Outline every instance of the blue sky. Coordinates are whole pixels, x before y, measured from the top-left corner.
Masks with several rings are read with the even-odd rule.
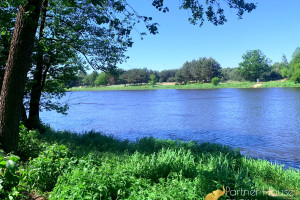
[[[159,70],[180,68],[185,61],[189,61],[201,57],[213,57],[220,63],[222,67],[237,67],[242,60],[242,55],[248,50],[260,49],[269,58],[274,62],[280,62],[284,53],[290,61],[292,54],[296,48],[300,46],[300,0],[247,0],[247,2],[257,2],[257,9],[249,13],[245,13],[243,19],[238,19],[235,10],[231,10],[226,6],[225,12],[228,22],[221,26],[214,26],[209,22],[205,21],[202,27],[192,25],[188,23],[189,12],[178,9],[180,2],[179,0],[166,0],[166,4],[170,9],[170,13],[161,13],[151,6],[151,1],[147,0],[129,0],[130,5],[136,9],[141,15],[152,16],[154,21],[160,23],[158,35],[146,35],[142,41],[137,33],[133,33],[134,46],[128,50],[127,54],[130,58],[118,67],[128,70],[132,68],[142,68],[147,67],[148,69]],[[142,26],[137,28],[143,32]]]

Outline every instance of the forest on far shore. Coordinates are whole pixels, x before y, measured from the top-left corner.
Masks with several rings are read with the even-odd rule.
[[[239,66],[235,68],[222,68],[220,64],[215,59],[211,57],[210,58],[202,57],[197,60],[186,61],[180,69],[169,69],[158,71],[145,68],[137,68],[126,70],[118,68],[109,72],[100,72],[95,71],[89,74],[81,70],[69,83],[69,87],[74,87],[83,86],[90,87],[121,84],[135,84],[148,83],[151,79],[151,75],[155,76],[156,82],[177,82],[185,85],[188,82],[210,82],[214,77],[218,77],[222,81],[258,81],[256,80],[265,81],[270,81],[279,80],[285,78],[289,79],[295,82],[300,82],[300,49],[298,46],[292,56],[292,59],[289,63],[285,55],[282,56],[282,61],[274,63],[263,54],[261,50],[256,50],[248,51],[242,56],[243,62],[239,63]]]

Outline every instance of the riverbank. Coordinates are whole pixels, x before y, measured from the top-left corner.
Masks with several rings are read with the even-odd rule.
[[[137,85],[116,85],[97,87],[74,87],[67,90],[70,91],[95,91],[116,90],[146,90],[167,89],[208,89],[229,88],[258,88],[279,87],[300,87],[300,83],[295,83],[291,81],[272,81],[268,82],[264,82],[256,86],[256,82],[232,82],[220,83],[219,85],[215,86],[213,84],[209,83],[198,83],[182,85],[170,84],[158,84],[153,87],[147,84]]]
[[[252,159],[241,155],[239,151],[226,146],[210,143],[198,144],[194,142],[185,142],[170,140],[163,140],[152,138],[143,138],[133,142],[120,140],[116,138],[93,132],[89,132],[83,135],[78,135],[68,132],[56,132],[47,127],[42,136],[35,131],[27,132],[23,126],[20,134],[19,155],[22,161],[16,174],[20,181],[14,188],[10,194],[14,199],[21,199],[30,196],[36,197],[40,195],[46,198],[53,199],[169,199],[204,199],[206,195],[225,186],[227,198],[244,199],[300,199],[300,171],[292,169],[287,170],[282,166],[263,160]]]

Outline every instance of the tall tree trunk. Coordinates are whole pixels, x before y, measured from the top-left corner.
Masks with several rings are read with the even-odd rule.
[[[2,57],[0,61],[0,92],[1,90],[5,72],[6,64],[9,53],[10,42],[9,41],[9,36],[5,35],[3,37],[2,35],[0,39],[2,40],[1,42],[3,46],[3,50],[0,51],[1,57]]]
[[[44,36],[44,31],[46,19],[48,0],[43,1],[42,9],[42,13],[40,26],[39,33],[39,40],[37,57],[37,61],[36,68],[34,72],[34,79],[31,91],[30,98],[30,104],[29,115],[28,119],[26,123],[27,128],[32,129],[40,129],[40,121],[39,117],[40,105],[40,101],[43,88],[43,83],[42,85],[43,80],[44,52],[43,47],[40,43],[42,40]]]
[[[16,21],[8,59],[1,93],[0,108],[0,139],[1,147],[7,152],[17,151],[17,149],[19,134],[19,123],[21,118],[23,98],[27,74],[30,67],[30,60],[36,32],[37,29],[42,0],[28,0],[26,6],[20,6]]]

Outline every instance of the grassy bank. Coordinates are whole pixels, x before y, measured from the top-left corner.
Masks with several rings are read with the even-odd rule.
[[[166,89],[208,89],[229,88],[251,88],[257,83],[255,82],[229,82],[225,83],[220,83],[219,85],[215,86],[213,84],[209,83],[200,83],[181,85],[156,85],[153,87],[149,85],[146,84],[142,85],[114,85],[110,86],[94,87],[74,87],[67,90],[70,91],[95,91],[116,90],[145,90]],[[285,82],[277,81],[272,81],[268,82],[265,82],[257,88],[272,87],[300,87],[300,83],[296,83],[289,81],[283,81]]]
[[[283,81],[285,82],[277,81],[271,81],[269,82],[265,82],[259,87],[265,87],[263,88],[272,87],[300,87],[300,83],[296,83],[291,81]]]
[[[98,133],[90,132],[83,135],[78,135],[67,132],[54,132],[48,128],[43,136],[34,131],[28,133],[23,127],[20,136],[20,145],[18,154],[22,159],[18,162],[20,166],[15,171],[14,175],[18,180],[14,186],[8,184],[1,188],[0,199],[6,198],[10,195],[14,199],[25,199],[30,196],[34,198],[40,195],[50,199],[204,199],[206,195],[225,186],[226,194],[218,199],[300,199],[300,171],[291,169],[286,170],[281,166],[272,164],[267,161],[247,158],[241,155],[238,150],[234,150],[228,147],[217,144],[206,143],[198,144],[194,142],[185,142],[170,140],[162,140],[151,138],[143,138],[134,142],[124,141]],[[13,160],[18,161],[9,154],[3,160]]]

